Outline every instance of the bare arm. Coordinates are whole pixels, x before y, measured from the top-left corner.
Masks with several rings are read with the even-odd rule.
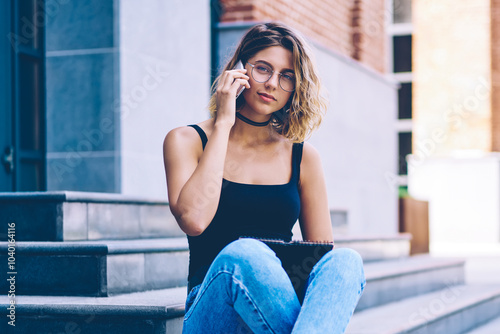
[[[193,130],[186,127],[174,129],[167,134],[164,143],[164,159],[166,174],[170,209],[184,232],[192,236],[201,234],[209,224],[215,214],[218,204],[220,193],[225,158],[230,127],[219,127],[215,126],[204,152],[198,152],[201,148],[199,135]],[[198,163],[198,158],[201,153],[201,157]]]
[[[180,227],[187,235],[194,236],[201,234],[208,226],[215,215],[219,201],[228,142],[230,132],[235,120],[235,99],[236,91],[240,85],[246,85],[249,89],[248,77],[243,73],[247,70],[238,70],[234,71],[226,71],[216,92],[217,96],[218,115],[209,139],[204,151],[201,150],[200,139],[198,135],[194,130],[187,127],[177,128],[169,132],[165,138],[163,146],[164,160],[170,208]]]
[[[333,241],[333,233],[328,204],[326,187],[323,170],[320,157],[318,152],[312,145],[305,143],[304,145],[300,176],[301,192],[301,214],[299,218],[299,222],[302,234],[304,240],[317,241]]]

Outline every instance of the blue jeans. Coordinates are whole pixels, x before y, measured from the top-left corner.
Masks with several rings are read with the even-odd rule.
[[[202,283],[192,288],[186,299],[186,311],[183,323],[183,333],[237,334],[264,333],[292,333],[296,334],[327,333],[344,333],[366,283],[361,256],[357,252],[346,248],[334,249],[326,253],[316,264],[309,275],[303,305],[300,304],[291,282],[274,251],[261,241],[249,238],[235,240],[227,245],[217,256],[212,263]]]

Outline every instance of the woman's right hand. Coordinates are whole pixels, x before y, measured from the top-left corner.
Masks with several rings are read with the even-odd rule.
[[[213,219],[218,207],[228,143],[230,131],[235,122],[236,104],[236,93],[239,87],[243,86],[250,88],[245,69],[225,71],[220,80],[219,85],[216,91],[217,117],[204,151],[201,146],[199,136],[194,129],[187,127],[181,127],[171,130],[164,139],[164,160],[169,201],[169,206],[182,230],[190,236],[200,235],[206,229]]]
[[[247,70],[245,69],[237,69],[235,70],[229,70],[224,72],[220,79],[218,87],[216,91],[216,99],[217,111],[216,124],[227,124],[231,126],[234,125],[236,109],[236,94],[241,85],[249,89],[250,87],[248,82],[249,78],[246,74]]]

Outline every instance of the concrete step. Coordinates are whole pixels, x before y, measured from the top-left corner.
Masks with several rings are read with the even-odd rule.
[[[464,270],[465,261],[460,259],[436,258],[426,255],[419,255],[403,259],[387,261],[368,263],[364,266],[367,284],[356,309],[357,312],[371,307],[377,306],[415,296],[457,285],[464,284],[464,279],[465,275]]]
[[[80,296],[106,296],[114,294],[175,287],[187,285],[187,278],[189,257],[187,238],[160,239],[83,242],[17,242],[15,247],[16,295],[57,295]],[[8,270],[0,271],[0,290],[8,292]],[[0,263],[7,263],[7,251],[8,243],[2,242],[0,246]]]
[[[63,241],[86,240],[126,239],[148,238],[181,237],[185,235],[178,226],[166,202],[154,199],[140,198],[117,194],[83,192],[56,191],[52,192],[34,192],[0,193],[0,226],[5,226],[9,223],[15,223],[15,241]],[[0,234],[0,241],[7,241],[7,234]]]
[[[15,319],[15,328],[7,323],[12,320],[6,317],[10,301],[6,295],[0,296],[0,333],[28,333],[47,334],[52,333],[107,334],[119,334],[133,333],[150,334],[181,333],[185,302],[187,291],[186,287],[175,288],[120,295],[102,298],[94,297],[20,296],[16,296]]]
[[[384,333],[388,334],[403,333],[444,333],[448,334],[463,333],[500,315],[500,285],[459,285],[448,287],[442,290],[414,297],[358,312],[356,312],[347,328],[345,333],[366,334]]]
[[[16,297],[15,319],[16,323],[15,333],[61,333],[65,332],[92,333],[181,333],[185,299],[187,292],[186,287],[175,288],[119,295],[105,298],[91,297],[21,296]],[[463,332],[500,315],[500,286],[463,286],[459,285],[435,292],[355,313],[346,333],[443,333],[450,334]],[[8,296],[0,296],[0,316],[6,319],[9,305]],[[0,333],[14,333],[6,320],[0,323]]]
[[[121,240],[46,242],[16,242],[16,248],[17,294],[27,295],[107,296],[115,294],[167,288],[187,285],[189,254],[187,238],[185,236],[176,238]],[[336,247],[352,247],[370,259],[374,260],[374,254],[365,251],[373,245],[381,250],[385,245],[391,249],[395,249],[393,243],[403,244],[408,241],[404,236],[393,240],[369,239],[357,240],[336,238]],[[0,242],[0,263],[7,263],[8,242]],[[2,271],[0,275],[0,289],[7,288],[8,271]],[[381,254],[381,256],[403,256],[399,252]],[[396,263],[397,267],[402,263]]]
[[[376,236],[369,235],[365,236],[359,235],[355,236],[345,235],[341,235],[335,236],[335,247],[342,247],[351,248],[360,253],[365,263],[373,261],[377,261],[406,258],[410,253],[410,248],[411,234],[404,233],[394,235]]]
[[[469,334],[496,334],[500,333],[500,317],[498,317],[494,319],[485,324],[482,325],[466,333]]]
[[[171,213],[167,202],[156,199],[141,198],[118,194],[62,191],[47,192],[16,192],[0,193],[0,226],[6,226],[10,223],[15,223],[15,241],[74,241],[123,240],[180,237],[186,236],[179,226]],[[388,236],[354,236],[336,235],[336,242],[338,246],[351,247],[361,253],[365,261],[370,261],[405,257],[409,255],[411,234],[397,234]],[[295,238],[301,239],[299,224],[295,224],[293,231]],[[0,241],[8,241],[8,235],[0,231]],[[335,220],[333,215],[332,220],[335,225]]]

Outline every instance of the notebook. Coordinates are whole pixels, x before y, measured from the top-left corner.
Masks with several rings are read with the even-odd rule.
[[[245,238],[251,238],[259,240],[265,243],[276,253],[277,257],[281,260],[282,266],[285,270],[291,281],[301,305],[305,295],[306,284],[310,273],[315,265],[326,253],[334,248],[334,242],[318,242],[293,240],[289,242],[279,239],[265,238],[261,238],[249,236],[241,236],[240,239]]]

